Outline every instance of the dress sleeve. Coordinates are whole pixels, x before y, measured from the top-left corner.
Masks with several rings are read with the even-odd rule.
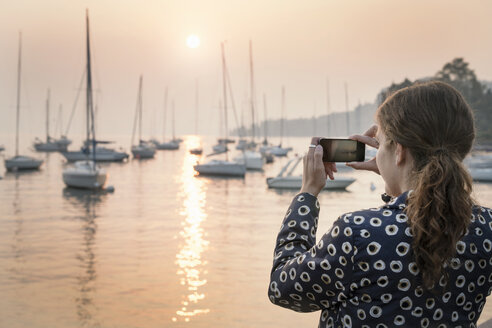
[[[277,305],[300,312],[311,312],[330,307],[346,301],[349,294],[353,265],[353,259],[356,249],[353,244],[353,233],[348,216],[343,216],[337,219],[330,231],[325,234],[316,245],[316,237],[319,209],[319,201],[312,195],[305,192],[296,196],[292,202],[283,221],[276,243],[268,293],[271,302]]]

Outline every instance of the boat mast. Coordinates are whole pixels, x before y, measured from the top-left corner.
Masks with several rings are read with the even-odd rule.
[[[347,128],[346,126],[347,136],[350,135],[350,125],[349,110],[348,89],[346,81],[345,84],[345,96],[346,118],[346,122]]]
[[[167,85],[165,89],[164,102],[164,107],[163,124],[163,143],[164,141],[165,143],[166,122],[167,111],[168,97],[168,88]]]
[[[49,115],[50,97],[50,89],[48,88],[46,104],[46,141],[47,143],[50,142],[49,129]]]
[[[139,138],[138,144],[140,145],[140,143],[142,139],[141,133],[142,129],[142,112],[143,102],[142,95],[143,81],[143,77],[144,76],[140,75],[139,84],[139,94],[138,98],[139,114]]]
[[[63,107],[62,103],[60,103],[59,108],[59,113],[58,118],[59,116],[58,122],[59,120],[59,129],[60,137],[63,137]]]
[[[22,32],[19,32],[19,43],[18,62],[18,66],[17,87],[17,94],[16,115],[16,137],[15,156],[17,157],[19,154],[19,132],[20,110],[20,96],[21,74],[21,60],[22,38]]]
[[[286,87],[282,86],[281,93],[281,117],[280,136],[280,145],[278,146],[282,147],[282,143],[284,126],[285,99],[285,88]]]
[[[255,136],[255,99],[254,78],[253,60],[252,47],[252,41],[250,40],[249,39],[250,70],[250,78],[251,98],[250,100],[251,102],[252,126],[252,141],[254,144]]]
[[[92,85],[91,59],[90,52],[90,43],[89,22],[88,9],[86,9],[86,38],[87,60],[87,80],[86,99],[87,133],[86,138],[88,147],[90,141],[92,136],[92,148],[93,160],[95,163],[96,157],[96,138],[95,133],[93,104]]]
[[[265,138],[263,142],[263,143],[265,146],[268,145],[267,137],[268,131],[268,126],[267,128],[268,123],[267,118],[267,109],[266,96],[267,95],[263,94],[263,98],[264,114],[265,119],[264,124],[264,132]]]
[[[174,98],[171,103],[172,107],[172,139],[173,143],[176,139],[175,134],[175,105]]]
[[[224,44],[222,41],[221,46],[222,60],[223,80],[223,87],[224,107],[224,112],[225,132],[225,138],[226,156],[226,160],[228,160],[227,148],[228,130],[227,108],[227,100],[226,79],[226,65],[224,49]]]

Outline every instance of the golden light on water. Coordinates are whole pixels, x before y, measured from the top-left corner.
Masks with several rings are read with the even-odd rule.
[[[176,257],[176,263],[178,267],[177,273],[181,285],[186,288],[184,297],[181,302],[181,308],[176,311],[177,317],[173,317],[172,322],[181,319],[188,323],[191,317],[209,312],[209,308],[201,308],[199,304],[207,295],[200,290],[208,281],[203,277],[206,273],[206,268],[207,262],[202,260],[202,253],[206,251],[209,243],[205,238],[205,234],[202,225],[207,216],[204,210],[206,201],[205,188],[205,180],[195,178],[193,166],[197,160],[197,156],[189,154],[188,150],[194,147],[198,142],[195,138],[191,137],[185,141],[186,153],[183,164],[180,179],[182,187],[182,196],[183,200],[182,209],[180,213],[184,219],[182,223],[182,230],[180,233],[181,241],[180,250]]]

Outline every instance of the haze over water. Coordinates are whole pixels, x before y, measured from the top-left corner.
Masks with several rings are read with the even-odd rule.
[[[301,315],[272,305],[266,297],[274,243],[284,213],[296,191],[282,192],[267,189],[265,177],[276,176],[288,159],[278,159],[262,172],[247,173],[245,179],[196,178],[193,166],[199,158],[187,152],[202,140],[207,154],[220,130],[219,102],[222,96],[220,42],[224,42],[238,119],[249,126],[251,97],[248,46],[250,39],[253,45],[257,122],[264,119],[261,96],[266,95],[269,119],[281,119],[281,86],[286,88],[285,118],[309,118],[352,109],[358,104],[373,103],[379,91],[393,82],[431,76],[454,57],[464,57],[480,80],[492,80],[492,19],[492,2],[446,0],[408,2],[351,0],[347,1],[311,0],[307,2],[214,0],[210,1],[136,0],[108,1],[19,0],[2,5],[0,13],[0,144],[7,148],[0,156],[0,327],[18,328],[115,327],[317,327],[319,312]],[[20,129],[20,153],[28,155],[34,137],[45,137],[45,102],[48,87],[51,91],[51,135],[58,137],[66,128],[77,93],[86,91],[80,84],[85,65],[85,10],[90,16],[97,137],[117,141],[117,146],[129,149],[137,96],[138,78],[143,73],[143,136],[163,136],[164,90],[169,87],[169,103],[176,103],[176,135],[195,133],[195,87],[198,83],[198,134],[207,137],[187,136],[179,151],[157,152],[155,159],[103,165],[109,173],[107,184],[116,187],[114,193],[80,191],[65,188],[61,174],[66,165],[61,154],[34,154],[45,161],[40,171],[24,173],[5,173],[3,158],[14,154],[17,62],[20,30],[23,36]],[[324,192],[320,195],[321,213],[318,238],[345,212],[381,205],[382,180],[370,172],[348,172],[357,181],[344,192]],[[84,101],[79,100],[68,137],[74,141],[69,149],[77,149],[85,133]],[[475,198],[484,206],[492,207],[492,184],[475,183]],[[309,138],[284,138],[284,143],[301,155],[307,150]],[[489,299],[479,323],[492,317],[492,304]],[[229,129],[238,128],[233,113],[229,112]],[[165,134],[171,136],[169,106]]]
[[[198,158],[187,151],[197,145],[198,138],[191,136],[186,138],[179,151],[158,152],[153,160],[132,160],[128,163],[104,164],[109,174],[108,184],[115,187],[115,193],[97,193],[66,189],[61,179],[63,160],[60,154],[36,154],[46,160],[41,171],[21,174],[6,173],[0,185],[0,326],[14,328],[61,327],[302,327],[316,327],[319,313],[299,314],[271,305],[267,292],[274,242],[284,214],[295,192],[280,192],[267,189],[265,178],[277,174],[288,159],[278,159],[263,172],[248,173],[244,179],[230,179],[195,177],[192,166]],[[384,190],[382,180],[370,172],[346,173],[358,179],[344,192],[324,192],[320,195],[321,211],[318,239],[338,216],[349,211],[381,205],[380,195]],[[484,206],[491,206],[492,184],[475,184],[476,197]],[[305,138],[288,138],[286,144],[294,147],[294,153],[303,153],[309,140]],[[492,317],[492,304],[489,299],[479,322]],[[204,151],[208,152],[214,139],[207,138]],[[377,189],[371,192],[371,182]]]

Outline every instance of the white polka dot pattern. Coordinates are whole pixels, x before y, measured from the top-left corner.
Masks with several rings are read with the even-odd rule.
[[[382,207],[345,214],[338,218],[331,229],[316,243],[316,234],[319,211],[319,201],[313,196],[304,192],[295,197],[285,216],[277,239],[268,297],[272,303],[299,312],[311,312],[321,310],[320,327],[407,327],[411,326],[430,327],[475,327],[486,300],[492,289],[492,210],[478,206],[473,208],[473,219],[466,234],[456,245],[456,255],[445,264],[448,280],[443,276],[436,284],[433,292],[421,287],[421,273],[413,256],[412,245],[412,236],[405,210],[408,193],[404,193]]]

